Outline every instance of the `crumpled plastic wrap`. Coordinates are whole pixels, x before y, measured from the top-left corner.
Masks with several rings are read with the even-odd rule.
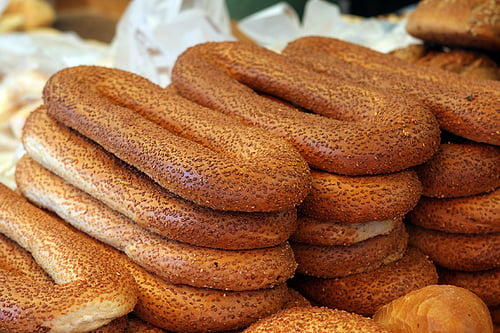
[[[113,63],[114,67],[124,69],[143,76],[164,87],[170,83],[170,76],[173,65],[179,54],[189,47],[202,42],[233,40],[228,12],[224,0],[143,0],[141,1],[133,1],[129,6],[119,22],[112,44],[114,58]]]
[[[381,18],[353,19],[342,14],[340,9],[337,5],[321,0],[309,0],[306,4],[301,22],[292,7],[285,2],[281,2],[247,17],[238,22],[238,27],[241,31],[261,45],[276,51],[282,50],[288,42],[300,37],[314,35],[332,37],[358,44],[383,52],[388,52],[397,48],[404,47],[410,44],[422,43],[408,34],[405,29],[406,20],[402,19],[396,22]]]

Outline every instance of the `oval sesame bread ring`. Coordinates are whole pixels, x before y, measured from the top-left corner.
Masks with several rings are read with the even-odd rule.
[[[125,215],[145,228],[168,238],[195,245],[226,249],[244,249],[268,247],[280,244],[286,240],[296,228],[296,209],[266,213],[253,213],[218,211],[197,205],[181,198],[164,189],[142,173],[126,164],[93,142],[48,116],[43,106],[29,114],[24,126],[22,138],[24,148],[33,159],[74,186],[86,192],[107,205]]]
[[[407,216],[408,221],[416,225],[429,229],[438,230],[453,233],[475,234],[484,233],[496,233],[500,232],[500,189],[489,193],[466,197],[442,199],[422,197],[417,205]]]
[[[52,289],[54,288],[55,283],[39,265],[35,261],[31,254],[14,242],[2,234],[0,234],[0,272],[9,278],[9,283],[13,282],[13,280],[18,281],[19,285],[36,285],[41,288]],[[111,333],[124,332],[127,326],[128,318],[128,314],[115,319],[104,325],[89,332],[102,333]],[[0,323],[0,330],[10,332],[16,332],[20,331],[27,332],[34,332],[38,331],[36,325],[38,325],[37,320],[33,318],[33,321],[29,327],[22,327],[14,323],[13,327],[9,327],[12,323],[7,320]],[[64,307],[66,304],[61,303],[59,306]]]
[[[322,278],[330,278],[343,276],[373,270],[383,265],[397,260],[401,258],[406,250],[408,237],[404,227],[403,223],[399,223],[397,227],[387,235],[382,235],[370,238],[362,242],[346,246],[339,245],[335,246],[325,246],[295,243],[291,243],[298,266],[296,272],[302,274]]]
[[[455,143],[441,144],[440,149],[429,161],[421,165],[414,167],[423,186],[423,195],[429,197],[445,198],[456,197],[469,196],[493,191],[500,186],[500,147],[470,142],[472,143]]]
[[[442,129],[474,141],[500,145],[500,82],[489,80],[471,79],[448,71],[414,65],[390,55],[375,51],[359,45],[333,38],[312,36],[298,39],[290,43],[283,51],[284,55],[312,67],[319,72],[327,73],[338,80],[353,80],[370,87],[375,87],[390,93],[420,101],[434,113]]]
[[[177,60],[172,71],[172,83],[180,94],[196,102],[238,118],[246,123],[261,127],[289,141],[300,151],[311,167],[340,174],[356,175],[394,172],[425,162],[437,150],[439,141],[439,129],[435,117],[418,103],[408,99],[403,99],[347,81],[339,81],[326,75],[319,74],[298,63],[260,46],[239,42],[201,43],[186,50]],[[290,105],[291,103],[312,112],[306,112]],[[273,96],[268,98],[260,93]]]
[[[159,236],[141,227],[123,215],[113,210],[84,192],[65,182],[59,177],[47,170],[25,155],[16,165],[16,180],[19,190],[33,202],[56,213],[69,223],[95,238],[124,252],[135,262],[170,282],[187,284],[197,287],[206,287],[224,290],[252,290],[271,287],[283,283],[294,274],[296,264],[291,247],[286,242],[278,246],[260,249],[234,251],[206,248],[173,241]]]
[[[133,312],[141,318],[170,331],[181,332],[216,332],[242,328],[246,327],[258,319],[279,311],[292,299],[291,290],[283,284],[271,289],[266,289],[236,292],[197,288],[184,285],[174,285],[145,270],[133,262],[123,254],[111,248],[80,232],[76,231],[83,238],[100,249],[106,259],[111,263],[123,264],[134,278],[138,289],[138,300]],[[0,272],[7,271],[11,276],[23,274],[28,277],[25,285],[42,284],[55,283],[41,269],[35,262],[30,254],[0,233]],[[35,332],[36,320],[32,320],[23,332]],[[71,302],[74,297],[70,293],[70,289],[65,289],[68,293],[64,296]],[[3,331],[8,322],[2,317],[0,327]],[[21,317],[16,317],[16,324],[22,324]],[[121,317],[112,321],[109,325],[117,321],[121,321]],[[96,332],[105,332],[101,326]],[[59,306],[65,307],[67,305],[60,302]],[[23,327],[15,326],[18,332]],[[128,329],[132,329],[135,325],[130,325]],[[6,286],[0,285],[0,289]]]
[[[298,226],[295,232],[291,235],[290,240],[294,242],[307,244],[328,246],[339,245],[351,245],[379,235],[385,235],[389,233],[402,223],[402,218],[383,221],[375,221],[355,223],[344,223],[321,220],[299,214],[298,219]]]
[[[355,223],[373,221],[382,221],[402,217],[414,207],[420,198],[422,187],[416,173],[410,169],[395,173],[382,175],[352,177],[329,173],[316,170],[312,170],[312,190],[297,209],[306,215],[320,219],[331,221],[347,223]]]
[[[312,332],[319,333],[365,332],[366,333],[389,333],[389,331],[382,326],[371,319],[360,315],[340,310],[323,307],[296,307],[294,308],[286,309],[260,320],[243,331],[243,333],[275,333],[279,332],[296,333]]]
[[[436,284],[438,280],[435,266],[429,258],[416,248],[408,247],[406,252],[402,259],[368,272],[330,279],[323,279],[298,275],[291,280],[291,285],[307,298],[324,306],[346,310],[364,315],[371,316],[381,306],[412,291],[430,284]]]
[[[419,248],[433,260],[438,265],[452,270],[473,271],[478,271],[492,269],[500,267],[500,233],[482,234],[469,234],[451,233],[423,228],[412,224],[408,224],[409,240],[409,244]]]
[[[0,271],[0,304],[2,316],[1,325],[23,331],[37,331],[50,329],[55,332],[80,332],[100,327],[111,321],[132,311],[137,301],[137,284],[124,266],[108,259],[106,253],[92,243],[88,242],[85,237],[58,218],[34,206],[4,185],[0,184],[0,232],[26,249],[55,282],[52,286],[14,272]]]
[[[45,85],[43,93],[44,102],[51,116],[96,142],[119,158],[143,171],[162,186],[182,197],[199,205],[222,210],[247,211],[276,211],[289,209],[300,203],[310,189],[310,178],[307,164],[297,151],[285,141],[257,128],[249,127],[236,120],[209,109],[204,108],[158,86],[144,78],[121,70],[98,67],[79,66],[61,70],[52,76]]]
[[[442,267],[438,267],[439,283],[442,284],[453,285],[468,289],[476,294],[484,301],[487,306],[496,306],[500,305],[500,267],[490,270],[471,272],[451,270]]]

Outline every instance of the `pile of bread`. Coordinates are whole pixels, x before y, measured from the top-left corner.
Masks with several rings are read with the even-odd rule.
[[[172,71],[172,84],[163,89],[144,78],[121,70],[92,66],[69,67],[53,75],[44,86],[43,104],[31,113],[24,126],[22,139],[26,154],[16,166],[17,193],[1,185],[0,191],[0,331],[112,331],[133,332],[142,329],[184,332],[246,331],[251,332],[335,331],[342,328],[366,332],[396,332],[405,328],[492,331],[500,303],[498,287],[499,254],[498,191],[500,184],[500,84],[494,80],[478,79],[417,65],[349,43],[327,37],[304,37],[289,44],[281,54],[244,42],[205,43],[189,48],[178,59]]]

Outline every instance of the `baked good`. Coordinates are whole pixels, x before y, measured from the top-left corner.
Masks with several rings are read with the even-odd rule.
[[[430,285],[409,293],[380,308],[373,316],[374,320],[394,332],[486,332],[493,332],[493,327],[491,317],[487,307],[479,297],[467,289],[448,285]]]
[[[430,42],[453,46],[462,46],[496,51],[500,51],[500,9],[497,0],[450,0],[446,1],[434,0],[424,0],[419,2],[414,11],[409,15],[406,27],[407,32],[414,37]]]

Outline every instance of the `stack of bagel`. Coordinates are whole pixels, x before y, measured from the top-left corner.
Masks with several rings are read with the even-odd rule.
[[[411,244],[419,248],[432,258],[438,267],[439,283],[459,286],[470,290],[479,296],[491,309],[493,314],[500,305],[500,190],[500,148],[495,146],[461,140],[443,143],[439,152],[428,162],[418,167],[417,172],[423,184],[423,196],[415,208],[408,216]]]
[[[500,325],[499,311],[500,297],[499,283],[500,279],[500,227],[499,220],[500,154],[499,141],[465,135],[450,128],[444,129],[454,134],[444,133],[440,150],[430,161],[418,167],[417,171],[423,184],[423,197],[408,217],[410,229],[410,243],[417,246],[430,256],[438,266],[439,282],[464,287],[478,295],[489,306],[494,324]],[[498,81],[498,63],[500,48],[499,32],[500,5],[494,0],[480,0],[476,1],[460,0],[449,1],[425,0],[419,2],[417,7],[408,18],[406,29],[408,33],[422,40],[424,44],[421,49],[430,47],[450,50],[446,54],[437,56],[447,61],[446,69],[454,71],[452,61],[447,56],[452,54],[463,64],[472,59],[471,70],[465,70],[463,74],[478,78],[478,80],[465,80],[462,85],[463,89],[478,88],[482,84],[485,91],[496,91],[498,95],[492,95],[490,100],[498,103],[500,87]],[[492,131],[500,132],[500,107],[489,110]],[[424,57],[422,65],[431,64],[432,60],[427,62]],[[471,94],[469,98],[475,98],[476,94]],[[436,64],[445,62],[437,60]]]
[[[420,249],[408,245],[408,235],[402,218],[416,206],[423,189],[414,167],[430,161],[440,148],[440,127],[466,138],[499,145],[500,136],[495,119],[499,107],[498,90],[481,81],[470,81],[455,74],[420,68],[362,47],[331,38],[305,37],[291,43],[281,54],[244,42],[205,43],[189,48],[177,60],[172,72],[172,85],[164,89],[139,76],[116,69],[91,66],[67,68],[50,77],[43,91],[44,104],[28,116],[23,132],[23,144],[27,153],[16,166],[16,180],[19,192],[31,202],[60,216],[40,212],[17,196],[14,206],[27,207],[44,222],[38,225],[26,214],[16,220],[6,206],[1,208],[8,218],[0,219],[0,231],[28,250],[57,284],[65,282],[55,272],[64,271],[73,278],[90,274],[82,267],[62,257],[71,255],[71,240],[80,248],[115,263],[100,274],[111,285],[121,275],[129,288],[121,294],[135,294],[119,313],[105,317],[109,321],[133,307],[134,314],[143,320],[170,331],[199,332],[237,330],[284,308],[294,295],[287,284],[297,271],[293,285],[316,302],[326,304],[325,298],[338,300],[327,305],[369,315],[382,305],[424,285],[437,283],[436,267]],[[52,244],[57,244],[57,234],[68,238],[53,265],[50,261]],[[8,301],[16,305],[19,299],[18,289]],[[89,257],[74,253],[79,262],[88,263]],[[15,195],[5,190],[1,193],[7,198]],[[96,270],[106,266],[100,258]],[[28,245],[33,236],[36,246]]]
[[[431,261],[418,250],[407,246],[407,235],[402,220],[403,216],[415,206],[421,194],[421,184],[411,167],[426,162],[435,152],[439,143],[439,128],[434,115],[414,99],[395,96],[349,79],[341,80],[330,73],[325,73],[310,64],[329,58],[307,45],[311,38],[303,38],[292,43],[279,55],[248,44],[236,43],[212,43],[195,46],[180,56],[172,72],[172,83],[180,94],[202,105],[219,110],[252,125],[261,127],[288,140],[300,151],[312,169],[312,191],[299,207],[299,227],[292,237],[292,246],[299,267],[291,285],[314,303],[366,315],[372,315],[376,308],[415,289],[437,282],[436,270]],[[335,43],[333,39],[324,38],[324,44]],[[213,86],[214,79],[219,85]]]
[[[118,259],[116,254],[108,255],[110,261],[117,261],[127,268],[136,281],[139,297],[133,313],[143,320],[170,331],[189,332],[222,331],[246,327],[254,321],[282,309],[292,299],[285,281],[293,276],[297,264],[287,240],[296,227],[296,207],[310,191],[310,171],[306,162],[290,144],[259,129],[252,128],[210,109],[203,108],[183,98],[170,89],[164,89],[139,76],[115,69],[81,66],[63,70],[50,77],[44,89],[44,104],[29,115],[23,130],[23,144],[27,153],[16,165],[16,179],[18,190],[33,203],[54,213],[77,229],[125,254],[128,260]],[[17,241],[27,232],[21,224],[14,227],[6,227],[9,237]],[[32,249],[37,256],[50,260],[49,254],[37,253],[37,249]],[[19,300],[14,297],[8,301],[15,305]]]

